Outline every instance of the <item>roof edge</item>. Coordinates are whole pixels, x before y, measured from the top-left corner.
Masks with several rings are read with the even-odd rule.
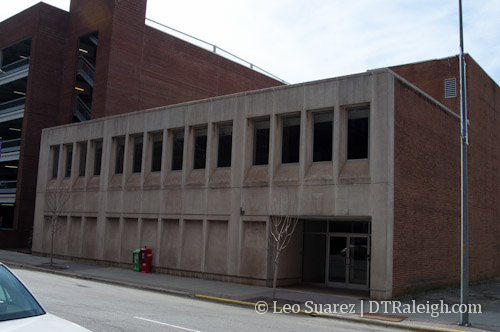
[[[438,107],[443,111],[454,118],[460,121],[460,116],[454,112],[449,108],[441,103],[433,97],[404,78],[389,68],[380,68],[382,69],[369,70],[368,72],[372,73],[383,72],[387,72],[389,73],[402,83],[413,90],[427,99]]]

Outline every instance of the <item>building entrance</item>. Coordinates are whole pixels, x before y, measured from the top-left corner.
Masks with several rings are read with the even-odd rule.
[[[352,234],[348,235],[329,235],[327,267],[328,277],[328,286],[339,288],[368,289],[369,271],[369,244],[370,240],[368,235],[362,236]]]
[[[303,282],[326,285],[327,287],[369,290],[370,260],[370,221],[337,221],[315,220],[304,220],[303,275]]]

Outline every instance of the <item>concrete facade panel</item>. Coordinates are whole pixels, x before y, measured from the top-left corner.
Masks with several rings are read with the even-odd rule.
[[[82,229],[82,217],[69,217],[68,240],[68,255],[76,257],[80,257],[82,252],[82,242],[83,238]]]
[[[69,13],[41,2],[0,23],[0,49],[31,37],[30,63],[26,91],[26,99],[18,173],[13,229],[0,232],[0,247],[25,247],[32,232],[35,198],[36,171],[38,166],[41,129],[72,122],[75,99],[75,83],[81,37],[94,33],[98,39],[92,96],[91,117],[95,118],[133,112],[145,109],[262,88],[284,84],[201,48],[145,25],[146,0],[86,0],[72,0]],[[139,118],[129,124],[132,130],[143,131],[144,127]],[[80,140],[86,140],[85,133],[78,133]]]
[[[182,243],[180,267],[185,270],[192,271],[201,271],[203,262],[203,246],[199,246],[203,243],[203,220],[183,220],[182,239]]]
[[[51,227],[55,227],[55,234],[53,238],[54,244],[54,253],[60,255],[68,255],[68,217],[64,216],[58,216],[56,221]],[[51,232],[53,231],[51,228]]]
[[[177,190],[169,190],[167,189],[164,194],[163,205],[164,209],[164,213],[169,214],[178,215],[182,214],[183,202],[182,198],[182,194]]]
[[[118,191],[109,191],[107,196],[106,203],[106,212],[110,213],[114,213],[118,214],[121,213],[122,209],[122,204],[123,198],[122,200],[123,195],[122,192]]]
[[[456,161],[453,133],[458,123],[452,112],[389,70],[379,70],[354,76],[245,93],[160,108],[73,125],[45,130],[42,141],[42,154],[49,155],[51,146],[68,144],[83,137],[70,132],[84,133],[88,141],[102,138],[104,147],[100,186],[96,189],[105,208],[99,210],[95,256],[111,262],[129,263],[129,250],[141,240],[125,230],[125,219],[142,220],[134,226],[136,234],[148,234],[149,242],[155,242],[153,225],[143,220],[160,220],[154,268],[171,273],[212,278],[226,278],[252,284],[269,285],[273,273],[272,254],[268,223],[271,215],[298,215],[301,220],[290,246],[283,254],[279,274],[279,285],[301,282],[304,236],[308,220],[353,222],[366,222],[369,227],[370,259],[368,274],[371,298],[387,299],[420,285],[428,285],[440,280],[452,280],[454,266],[445,266],[444,261],[455,254],[453,249],[458,237],[451,227],[456,217],[456,204],[455,171],[450,171]],[[144,168],[141,174],[131,174],[131,137],[158,130],[164,133],[164,165],[159,173],[154,175]],[[361,105],[369,107],[369,155],[367,159],[346,160],[347,110]],[[316,163],[311,159],[313,111],[333,111],[333,157],[331,161]],[[282,115],[300,115],[300,161],[294,165],[281,163]],[[264,117],[270,121],[268,165],[252,165],[254,134],[253,121]],[[220,123],[233,123],[231,168],[217,168],[218,127]],[[194,128],[207,128],[206,169],[194,170]],[[184,129],[184,152],[182,170],[171,172],[169,162],[172,151],[172,130]],[[50,173],[50,158],[45,156],[39,170],[39,200],[48,189],[55,190],[65,179],[46,180]],[[113,175],[114,137],[126,137],[124,175]],[[150,141],[145,134],[143,166],[150,163]],[[36,221],[45,230],[42,210]],[[44,253],[49,249],[44,244],[37,247]],[[475,253],[486,249],[476,244]],[[121,238],[112,238],[109,228]],[[435,256],[433,252],[445,252],[445,256]],[[496,263],[489,263],[489,268],[494,271]],[[475,227],[481,231],[492,225]],[[488,190],[495,194],[495,188],[492,184]],[[73,191],[71,186],[59,189]]]
[[[205,272],[224,275],[228,273],[228,222],[224,220],[208,220],[208,229],[206,243],[206,251],[204,270]]]
[[[140,234],[139,247],[142,248],[146,247],[152,250],[153,257],[152,266],[158,266],[158,258],[160,253],[159,250],[160,246],[159,237],[159,224],[158,219],[143,218],[141,221],[142,223],[139,228],[140,230]]]
[[[250,188],[245,188],[241,193],[241,206],[242,210],[245,214],[252,215],[264,215],[268,214],[269,206],[268,206],[270,191],[268,187],[252,187]]]
[[[120,236],[120,252],[119,261],[123,263],[130,263],[132,260],[132,252],[140,246],[139,243],[140,240],[139,235],[138,218],[122,218],[122,224],[121,233],[114,236]]]
[[[323,109],[327,105],[335,105],[337,98],[338,100],[337,92],[338,86],[338,82],[334,81],[325,81],[324,83],[312,88],[309,86],[305,86],[305,103],[304,107],[309,110],[319,110]]]
[[[203,189],[185,189],[182,194],[182,214],[195,214],[199,215],[204,213],[204,212],[207,207],[207,191]]]
[[[178,268],[179,264],[180,254],[180,231],[179,220],[171,219],[162,219],[162,226],[163,224],[162,231],[160,241],[160,250],[158,254],[158,265],[163,266],[169,268]]]
[[[357,76],[353,77],[349,75],[348,77],[340,78],[338,81],[338,86],[337,103],[343,106],[346,105],[354,105],[366,103],[368,100],[372,100],[372,81],[364,79],[364,77]]]
[[[103,259],[107,261],[111,261],[115,262],[119,260],[121,240],[121,235],[120,218],[106,218],[105,225],[104,241],[103,246],[104,246],[103,255]]]
[[[207,197],[207,205],[206,210],[209,214],[214,215],[228,215],[231,213],[232,199],[231,191],[228,189],[212,189]]]
[[[87,192],[85,196],[85,211],[89,213],[93,213],[97,214],[103,207],[104,205],[101,199],[103,195],[99,192],[95,193],[96,192]]]
[[[96,236],[97,230],[97,218],[93,217],[85,217],[83,226],[82,245],[82,256],[91,259],[96,259],[96,244],[97,240]]]
[[[241,252],[240,275],[246,277],[264,279],[267,277],[266,265],[266,260],[268,249],[268,239],[266,221],[245,221],[243,224],[242,237]]]
[[[334,202],[336,201],[334,196],[335,192],[331,186],[327,185],[319,186],[321,185],[309,185],[307,186],[303,186],[301,194],[303,198],[304,196],[302,204],[304,208],[301,211],[301,215],[312,216],[332,216],[336,214],[335,205],[331,204],[327,205],[323,204],[325,201],[330,202]]]
[[[158,215],[163,207],[162,204],[162,196],[148,191],[143,191],[142,196],[140,201],[141,203],[141,209],[142,213],[146,215],[149,214]],[[138,211],[136,209],[134,212]]]
[[[137,190],[131,191],[127,190],[123,190],[125,191],[121,192],[123,201],[119,210],[120,212],[125,214],[129,213],[137,213],[137,212],[142,210],[142,192]],[[113,210],[117,213],[119,211]]]

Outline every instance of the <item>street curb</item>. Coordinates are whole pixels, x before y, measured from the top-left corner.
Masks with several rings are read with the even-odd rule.
[[[16,262],[2,260],[2,263],[8,266],[43,272],[78,279],[94,281],[100,282],[112,285],[117,285],[125,287],[152,291],[177,296],[194,298],[204,300],[228,304],[230,305],[251,306],[255,308],[257,303],[231,299],[195,293],[172,289],[162,288],[146,285],[134,284],[118,280],[114,280],[93,276],[79,274],[72,272],[67,272],[58,270],[54,270],[38,266]],[[445,328],[425,326],[415,326],[403,324],[353,316],[349,316],[311,312],[300,310],[297,314],[341,320],[363,324],[380,326],[386,328],[393,328],[406,329],[411,331],[432,332],[468,332],[470,331]],[[276,307],[276,309],[284,309],[281,307]]]
[[[52,274],[64,276],[77,279],[95,281],[104,283],[112,285],[117,285],[126,287],[151,291],[163,293],[172,295],[185,297],[189,297],[193,298],[195,294],[190,292],[179,290],[163,288],[147,285],[134,284],[118,280],[112,280],[104,278],[93,276],[73,273],[69,272],[54,270],[37,266],[26,264],[8,261],[3,261],[1,262],[8,266],[12,267],[23,268],[25,269],[39,271]]]
[[[221,302],[231,304],[235,304],[247,306],[255,306],[256,304],[257,303],[243,301],[230,299],[200,294],[194,294],[194,297],[200,299],[208,300],[216,302]]]
[[[381,321],[373,319],[330,314],[326,314],[318,312],[306,312],[305,310],[301,310],[297,313],[304,315],[334,319],[364,324],[381,326],[387,328],[396,328],[405,329],[413,331],[430,332],[467,332],[469,331],[445,328],[422,326],[415,326],[391,322]],[[228,304],[247,306],[251,306],[255,308],[258,302],[257,303],[230,299],[200,294],[194,294],[195,298],[211,301]],[[281,307],[276,307],[276,309],[284,309]]]

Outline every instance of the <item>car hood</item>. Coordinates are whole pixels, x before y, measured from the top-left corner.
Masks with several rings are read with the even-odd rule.
[[[90,332],[90,331],[78,325],[53,315],[48,313],[42,315],[33,317],[4,321],[0,321],[0,330],[3,332],[52,332],[56,331],[75,332]]]

